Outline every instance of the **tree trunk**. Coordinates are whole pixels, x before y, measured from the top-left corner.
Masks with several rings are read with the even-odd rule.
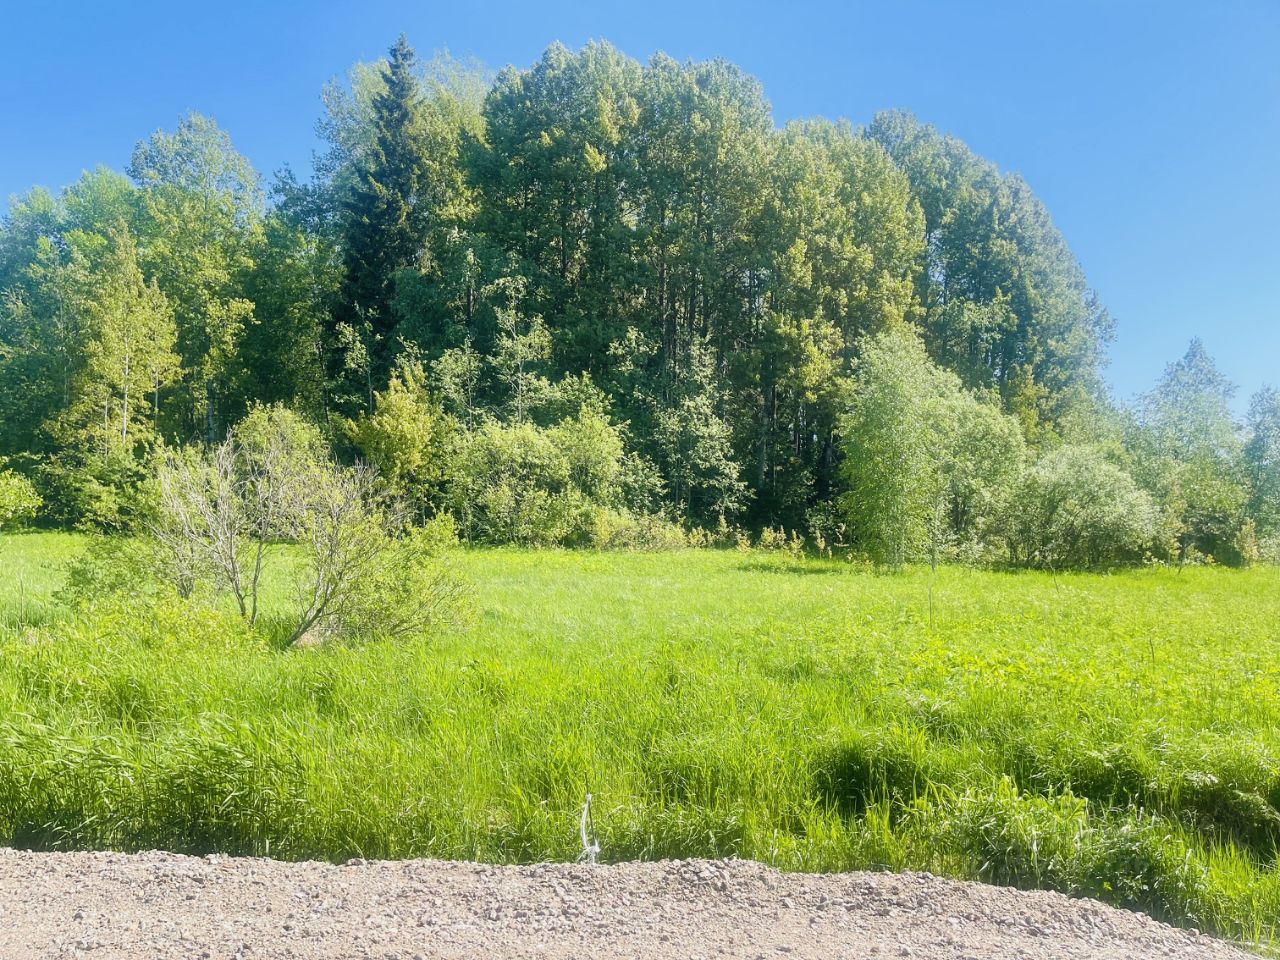
[[[214,385],[211,377],[206,379],[205,392],[205,440],[207,448],[213,448],[215,441]]]
[[[123,373],[122,394],[121,435],[121,441],[122,447],[127,447],[127,433],[129,410],[129,394],[130,360],[126,345],[126,350]]]

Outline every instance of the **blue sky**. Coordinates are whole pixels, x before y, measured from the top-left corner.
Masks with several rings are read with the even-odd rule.
[[[575,48],[589,39],[606,39],[639,60],[660,49],[680,59],[724,56],[761,78],[778,121],[819,114],[865,123],[877,110],[899,106],[957,135],[1005,169],[1019,171],[1042,197],[1120,326],[1108,374],[1121,400],[1143,391],[1197,334],[1245,396],[1264,382],[1280,383],[1280,19],[1280,0],[1009,2],[792,2],[787,4],[670,2],[360,2],[87,3],[3,2],[0,17],[8,37],[0,64],[0,196],[40,183],[59,188],[98,163],[122,169],[136,140],[192,108],[214,116],[264,174],[288,162],[301,173],[309,168],[321,85],[357,60],[378,57],[401,30],[422,54],[446,48],[456,56],[473,56],[492,67],[530,64],[553,39]]]

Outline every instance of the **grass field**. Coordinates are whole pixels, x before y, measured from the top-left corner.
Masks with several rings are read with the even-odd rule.
[[[473,612],[464,625],[416,642],[282,651],[218,608],[114,604],[74,615],[52,599],[64,565],[85,543],[72,535],[28,534],[0,539],[0,843],[39,848],[150,848],[328,858],[425,856],[506,861],[572,859],[578,854],[577,817],[589,790],[604,859],[738,855],[793,869],[909,868],[1085,894],[1266,946],[1280,933],[1280,570],[1198,570],[1059,575],[944,569],[937,573],[930,618],[928,570],[885,576],[847,563],[717,551],[646,555],[498,550],[462,552],[456,563],[473,586]],[[270,600],[278,608],[288,593],[279,581]]]

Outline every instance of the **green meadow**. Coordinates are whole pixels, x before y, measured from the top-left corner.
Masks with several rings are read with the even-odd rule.
[[[462,622],[410,641],[286,649],[273,639],[270,613],[290,603],[288,553],[272,555],[266,618],[252,631],[222,602],[120,596],[74,607],[57,593],[85,537],[37,532],[0,537],[0,844],[39,849],[148,849],[333,859],[431,857],[510,862],[575,859],[581,850],[577,820],[588,792],[603,860],[699,856],[756,858],[789,870],[911,869],[1086,895],[1259,945],[1273,944],[1280,928],[1280,570],[1195,568],[1064,574],[916,568],[889,575],[846,562],[727,550],[627,553],[501,549],[460,551],[452,562],[471,588]]]

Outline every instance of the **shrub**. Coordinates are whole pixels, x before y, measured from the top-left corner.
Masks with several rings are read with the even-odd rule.
[[[405,500],[418,515],[425,515],[441,504],[446,476],[448,440],[455,426],[428,389],[425,369],[416,362],[402,363],[393,374],[386,390],[377,394],[375,412],[345,423],[347,436],[363,458],[374,467],[389,491]]]
[[[241,612],[252,623],[256,620],[265,549],[270,541],[294,539],[300,519],[307,510],[307,497],[326,470],[327,448],[317,427],[284,406],[258,406],[233,428],[226,441],[205,455],[191,450],[167,452],[157,471],[156,485],[159,510],[150,530],[163,548],[165,572],[182,597],[190,596],[199,580],[212,575],[234,595]]]
[[[791,531],[789,535],[787,530],[781,526],[775,527],[767,526],[761,530],[756,543],[756,549],[768,552],[785,552],[794,558],[798,558],[804,555],[805,538],[796,531]]]
[[[149,479],[149,463],[139,459],[129,452],[114,450],[104,457],[75,450],[67,450],[40,463],[34,474],[45,517],[63,526],[92,531],[132,532],[144,527],[156,508],[147,483]]]
[[[567,541],[585,504],[581,492],[571,487],[568,460],[557,448],[549,431],[529,423],[509,425],[488,422],[461,438],[455,459],[449,500],[467,538],[499,543],[550,545]]]
[[[726,548],[736,546],[744,536],[741,530],[737,526],[731,525],[722,517],[713,527],[709,528],[698,525],[687,530],[685,537],[688,546],[701,549],[716,548]]]
[[[437,528],[422,530],[404,526],[398,503],[379,492],[375,474],[365,468],[346,469],[331,467],[312,474],[293,519],[292,534],[303,550],[305,570],[299,584],[299,613],[286,640],[291,644],[303,641],[393,639],[423,631],[454,614],[462,593],[461,584],[439,560],[446,542]]]
[[[1016,495],[1010,514],[1009,544],[1013,558],[1029,565],[1047,567],[1086,567],[1140,560],[1157,535],[1159,516],[1152,498],[1138,487],[1131,477],[1092,448],[1066,445],[1045,455],[1027,474]]]
[[[9,470],[0,470],[0,531],[30,521],[35,515],[42,505],[42,500],[32,483],[26,478]]]
[[[298,413],[280,404],[256,405],[232,428],[231,435],[242,456],[252,465],[264,465],[269,461],[281,461],[279,466],[297,472],[305,469],[325,459],[329,454],[328,446],[318,426]]]
[[[548,428],[529,423],[503,424],[491,421],[458,438],[449,501],[466,537],[490,542],[548,546],[594,542],[593,519],[597,509],[626,510],[627,486],[635,480],[635,464],[626,455],[620,429],[600,413],[584,408],[577,415]]]
[[[821,555],[830,555],[833,549],[847,546],[848,525],[843,511],[837,503],[830,501],[821,501],[808,509],[806,516],[808,531],[817,551]]]
[[[689,544],[682,529],[678,525],[658,516],[650,515],[636,515],[625,511],[607,507],[598,507],[591,511],[589,533],[591,547],[602,550],[658,551],[679,549]]]
[[[290,539],[307,508],[307,500],[323,469],[317,453],[316,437],[296,415],[279,408],[261,408],[236,427],[224,442],[207,453],[188,450],[167,452],[157,470],[156,483],[161,511],[151,531],[164,550],[178,594],[188,597],[201,577],[211,573],[234,597],[241,613],[251,624],[255,622],[266,546],[274,539]]]
[[[954,550],[981,555],[1022,463],[1024,445],[1016,422],[964,390],[955,374],[932,363],[919,336],[905,329],[890,329],[865,341],[852,385],[849,411],[841,423],[846,455],[841,472],[845,490],[840,502],[854,542],[874,562],[892,566],[927,557],[932,563]]]
[[[672,502],[684,517],[693,523],[714,523],[739,514],[745,507],[750,494],[747,484],[741,479],[741,468],[734,457],[731,440],[731,428],[718,411],[714,396],[705,390],[658,411],[653,422],[653,445],[668,486]]]
[[[452,609],[461,588],[435,561],[453,539],[452,524],[435,523],[420,531],[406,527],[404,503],[393,497],[370,467],[343,468],[324,458],[319,432],[296,415],[281,408],[260,408],[235,429],[225,442],[207,453],[169,453],[156,476],[163,513],[153,529],[167,560],[167,572],[181,595],[189,595],[200,578],[208,574],[234,597],[247,623],[256,623],[266,546],[277,539],[297,544],[303,563],[296,616],[289,625],[286,638],[290,644],[306,639],[395,637],[423,629]]]
[[[98,535],[91,540],[88,547],[67,566],[67,580],[55,596],[59,601],[75,607],[83,607],[119,597],[143,597],[154,593],[161,582],[180,584],[178,576],[157,576],[158,570],[169,572],[167,552],[160,550],[158,544],[148,538]]]

